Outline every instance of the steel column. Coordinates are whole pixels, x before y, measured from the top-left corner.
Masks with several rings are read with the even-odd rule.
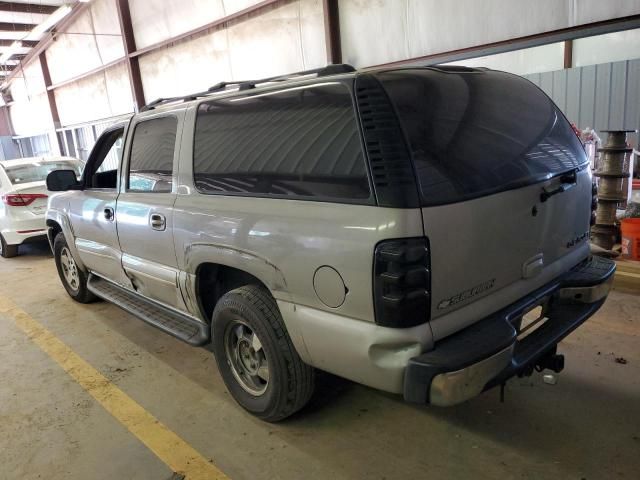
[[[325,38],[325,42],[327,58],[327,62],[331,64],[338,64],[342,63],[341,41],[340,33],[338,0],[323,0],[324,24]]]
[[[139,65],[138,58],[130,55],[137,50],[136,49],[128,0],[118,0],[116,2],[125,52],[126,60],[128,67],[129,77],[135,108],[138,112],[145,104],[145,100]]]
[[[564,43],[564,69],[568,69],[572,68],[572,67],[573,59],[572,61],[573,53],[573,40],[566,40]]]
[[[51,85],[51,79],[46,56],[44,51],[39,54],[39,58],[46,90],[48,101],[50,111],[55,130],[61,128],[61,124],[57,107],[54,91],[49,89]],[[56,131],[56,139],[59,148],[60,154],[65,154],[64,146],[60,140],[60,138]]]

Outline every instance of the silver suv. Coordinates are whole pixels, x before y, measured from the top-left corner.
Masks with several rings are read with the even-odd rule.
[[[584,150],[563,114],[541,90],[523,78],[502,72],[455,67],[406,68],[358,71],[343,64],[281,77],[215,85],[206,92],[155,101],[125,123],[113,126],[98,139],[79,182],[74,171],[54,171],[48,178],[48,190],[65,192],[51,197],[47,214],[48,233],[61,281],[70,296],[83,304],[100,297],[187,343],[212,349],[227,388],[242,407],[266,421],[278,421],[301,409],[313,393],[315,368],[425,404],[450,405],[465,401],[515,375],[530,375],[534,368],[561,371],[564,358],[555,352],[558,343],[603,305],[615,270],[613,262],[590,256],[588,238],[595,193]]]

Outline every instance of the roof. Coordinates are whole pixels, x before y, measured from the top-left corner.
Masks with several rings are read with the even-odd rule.
[[[376,68],[368,68],[360,71],[347,64],[330,64],[324,67],[267,78],[255,80],[220,82],[214,85],[207,90],[186,95],[166,98],[160,98],[144,106],[137,115],[143,115],[185,108],[194,103],[214,99],[239,96],[261,92],[265,92],[287,88],[306,85],[325,81],[334,81],[356,76],[361,73],[374,73],[388,71],[411,69],[429,69],[444,73],[454,73],[483,72],[489,70],[484,68],[473,68],[461,66],[436,65],[426,66],[403,66]]]

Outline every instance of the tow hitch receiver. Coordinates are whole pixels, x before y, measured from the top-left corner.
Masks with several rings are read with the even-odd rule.
[[[554,347],[532,363],[522,369],[518,376],[521,377],[532,375],[533,371],[541,372],[545,370],[550,370],[556,373],[560,373],[564,368],[564,355],[560,354],[557,354],[557,347]]]
[[[552,370],[556,373],[560,373],[564,368],[564,356],[565,355],[554,353],[545,356],[537,362],[535,367],[537,371],[542,371],[546,369]]]

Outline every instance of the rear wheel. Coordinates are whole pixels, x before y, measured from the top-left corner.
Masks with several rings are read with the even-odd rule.
[[[0,235],[0,255],[4,258],[11,258],[17,256],[19,252],[19,245],[8,245],[2,235]]]
[[[267,290],[257,285],[249,285],[232,290],[221,297],[213,311],[212,326],[213,349],[222,378],[234,399],[249,412],[265,421],[276,422],[293,414],[306,404],[313,393],[314,381],[314,370],[300,359],[287,333],[276,303]]]
[[[54,239],[54,257],[59,276],[68,294],[75,300],[81,303],[89,303],[97,299],[87,288],[87,273],[78,266],[69,248],[63,233],[59,232]]]

